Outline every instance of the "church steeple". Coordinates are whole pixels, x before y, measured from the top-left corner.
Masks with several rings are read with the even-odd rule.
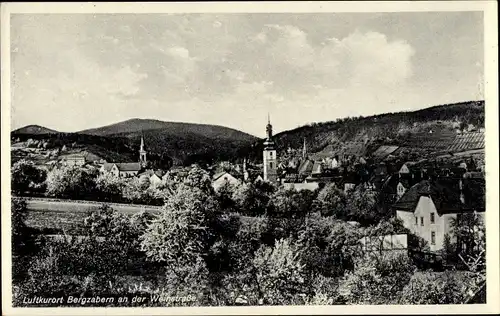
[[[306,138],[304,137],[303,147],[302,154],[302,158],[305,159],[307,158],[307,151]]]
[[[270,122],[270,116],[268,112],[268,123],[266,127],[267,140],[271,140],[272,136],[272,126]]]
[[[141,165],[141,166],[145,167],[147,163],[147,159],[146,157],[147,153],[145,149],[144,148],[144,141],[142,135],[141,137],[141,141],[139,153],[140,154],[139,161]]]

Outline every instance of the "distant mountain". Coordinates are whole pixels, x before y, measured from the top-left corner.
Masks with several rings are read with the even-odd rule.
[[[133,119],[98,128],[81,131],[77,134],[99,136],[108,138],[127,139],[130,147],[139,150],[140,138],[144,136],[145,147],[152,159],[164,161],[168,160],[177,165],[204,162],[209,163],[224,159],[232,159],[241,155],[241,151],[252,145],[258,139],[254,136],[231,128],[216,125],[170,122],[148,119]]]
[[[231,128],[214,125],[176,122],[168,122],[150,119],[131,119],[129,120],[113,124],[97,128],[84,130],[77,133],[104,136],[113,136],[117,135],[121,136],[136,135],[145,132],[149,132],[153,131],[175,135],[181,135],[185,134],[194,135],[198,135],[212,139],[228,139],[234,141],[253,141],[257,138],[251,135]]]
[[[41,134],[52,134],[57,133],[59,132],[42,126],[36,125],[29,125],[12,131],[13,134],[34,134],[32,135]]]
[[[344,118],[329,122],[315,123],[279,133],[273,137],[278,150],[283,153],[289,147],[296,150],[301,150],[305,139],[307,144],[308,152],[328,155],[341,154],[345,152],[363,154],[372,151],[380,145],[406,146],[431,151],[437,149],[436,144],[449,142],[456,137],[456,129],[463,129],[473,125],[476,129],[484,127],[484,101],[470,101],[458,103],[435,106],[412,112],[405,112],[389,113],[365,117]],[[256,158],[260,152],[254,152]]]

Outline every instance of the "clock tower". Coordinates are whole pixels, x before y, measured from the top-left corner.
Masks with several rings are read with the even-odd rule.
[[[275,146],[272,140],[272,126],[270,122],[270,118],[268,114],[268,123],[266,127],[266,132],[267,136],[264,142],[263,159],[263,166],[264,180],[275,184],[278,182],[277,173],[277,158]]]

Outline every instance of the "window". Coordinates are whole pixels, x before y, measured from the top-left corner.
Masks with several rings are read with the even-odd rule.
[[[435,232],[431,232],[431,245],[435,245],[436,243],[435,239],[436,235],[435,237]]]
[[[422,217],[420,218],[421,226],[424,226],[424,218]]]
[[[271,161],[269,164],[270,169],[273,169],[273,164]]]
[[[273,157],[273,152],[271,152],[269,153],[271,160]]]
[[[415,217],[415,225],[418,225],[418,217]]]
[[[430,213],[430,220],[431,224],[434,224],[435,222],[435,213]]]

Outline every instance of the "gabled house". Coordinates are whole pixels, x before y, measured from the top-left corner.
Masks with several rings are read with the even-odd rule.
[[[237,178],[228,172],[224,171],[218,173],[213,176],[212,181],[212,185],[215,190],[217,190],[221,187],[228,183],[232,185],[237,185],[241,183],[241,180]]]
[[[113,174],[118,177],[126,177],[137,176],[142,169],[141,163],[135,162],[137,163],[107,163],[103,164],[101,168],[101,172],[109,172]]]
[[[438,251],[442,249],[445,235],[449,235],[453,240],[452,220],[460,220],[461,214],[467,213],[478,212],[480,216],[484,216],[484,197],[482,202],[480,197],[484,195],[484,183],[474,183],[472,182],[462,183],[462,180],[450,179],[438,179],[436,180],[424,180],[411,187],[393,206],[396,212],[396,216],[402,220],[406,228],[416,235],[427,241],[431,251]]]
[[[166,173],[162,170],[155,170],[149,169],[139,174],[140,177],[145,176],[149,178],[151,185],[158,185],[162,183],[162,179],[165,174]]]
[[[83,155],[75,154],[70,154],[72,155],[67,155],[63,157],[61,162],[65,165],[72,166],[83,166],[86,162],[86,160],[84,156]]]

